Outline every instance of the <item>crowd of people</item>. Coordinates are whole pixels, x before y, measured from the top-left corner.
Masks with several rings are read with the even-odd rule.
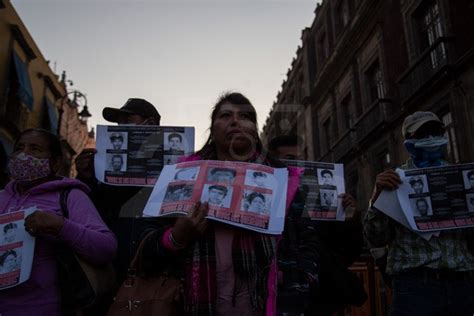
[[[221,206],[236,175],[234,169],[214,168],[209,173],[208,202],[197,203],[188,216],[175,218],[153,218],[140,216],[152,191],[150,187],[107,185],[96,180],[94,170],[95,149],[86,149],[76,157],[77,180],[57,175],[62,159],[61,143],[56,135],[41,129],[24,130],[18,137],[8,163],[9,182],[0,193],[0,215],[32,207],[36,210],[26,217],[24,228],[36,241],[31,275],[27,281],[11,288],[0,289],[0,315],[63,315],[56,260],[57,250],[65,246],[90,263],[98,265],[113,262],[117,278],[117,286],[93,305],[79,312],[83,315],[105,315],[119,286],[126,278],[129,266],[139,244],[145,237],[143,251],[145,278],[167,273],[184,280],[183,315],[332,315],[350,305],[361,305],[367,297],[361,282],[348,269],[359,257],[365,241],[393,289],[393,315],[472,315],[474,308],[474,266],[474,234],[472,229],[446,230],[426,241],[371,206],[383,190],[394,191],[400,184],[400,178],[394,170],[386,170],[377,176],[370,207],[364,213],[354,197],[346,193],[337,196],[327,193],[320,204],[336,205],[338,198],[347,212],[345,221],[315,221],[303,216],[304,203],[300,186],[301,169],[289,166],[281,160],[303,159],[297,135],[276,137],[265,146],[259,138],[256,111],[250,101],[241,93],[227,93],[220,97],[212,110],[208,138],[202,148],[181,161],[214,160],[253,163],[275,168],[288,168],[285,227],[282,235],[270,235],[251,231],[206,219],[208,208]],[[434,113],[417,112],[405,118],[402,131],[410,160],[401,168],[408,169],[444,165],[444,125]],[[104,108],[103,117],[111,123],[135,125],[159,125],[161,116],[152,104],[143,99],[131,98],[120,108]],[[245,198],[246,211],[266,214],[266,196],[259,192],[251,192]],[[18,256],[13,249],[0,254],[1,275],[19,268]],[[182,153],[182,135],[172,132],[166,138],[168,150]],[[257,170],[249,175],[253,186],[265,187],[268,175]],[[329,170],[321,170],[321,189],[334,185],[334,174]],[[13,232],[21,228],[12,223],[3,227],[3,241],[10,243],[14,241]],[[123,149],[124,137],[121,133],[112,133],[110,139],[114,152]],[[189,167],[175,176],[176,181],[195,179],[197,171]],[[61,199],[63,191],[68,191],[67,199],[68,217],[63,217]],[[414,178],[410,183],[418,194],[423,191],[424,182]],[[112,163],[113,172],[119,172],[124,162]]]

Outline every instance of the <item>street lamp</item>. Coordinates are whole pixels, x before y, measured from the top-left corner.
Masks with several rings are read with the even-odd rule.
[[[88,110],[88,106],[86,105],[85,104],[82,111],[78,113],[79,118],[84,121],[88,120],[86,119],[92,116]]]
[[[63,98],[62,97],[63,102],[67,101],[66,103],[71,107],[78,109],[81,105],[84,108],[77,114],[80,121],[86,122],[88,118],[92,116],[88,110],[87,101],[87,96],[78,90],[70,90],[65,94]],[[59,109],[58,130],[57,132],[60,136],[60,130],[63,117],[64,108],[63,110],[64,103],[62,103]],[[71,97],[69,97],[72,96],[72,100]]]

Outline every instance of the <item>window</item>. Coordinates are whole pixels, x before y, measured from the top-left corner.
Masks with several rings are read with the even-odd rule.
[[[457,163],[459,162],[459,157],[457,141],[455,132],[452,118],[452,114],[449,112],[441,117],[446,129],[445,136],[448,139],[447,152],[449,159],[454,162]]]
[[[322,143],[323,152],[325,153],[329,151],[331,142],[330,131],[330,119],[327,119],[323,124],[323,140],[322,138],[323,145]]]
[[[351,111],[352,105],[352,98],[350,92],[341,102],[341,108],[343,120],[343,126],[344,130],[348,130],[351,128],[352,120],[352,109]]]
[[[337,32],[340,33],[345,27],[349,22],[350,18],[349,5],[348,0],[341,0],[338,5],[336,9],[336,14]]]
[[[33,107],[33,95],[32,88],[29,75],[27,64],[21,60],[21,58],[14,52],[12,57],[16,72],[16,77],[18,81],[17,92],[17,96],[23,104],[25,104],[31,111]]]
[[[433,45],[436,40],[443,35],[441,19],[439,11],[439,7],[436,1],[434,1],[423,8],[420,15],[419,20],[419,24],[421,39],[421,49],[423,50]]]
[[[329,56],[329,47],[327,38],[326,34],[324,34],[319,38],[318,45],[318,49],[320,60],[320,66],[321,68],[323,64]]]
[[[348,24],[350,16],[349,13],[349,5],[348,0],[343,0],[342,4],[340,5],[342,6],[341,13],[341,17],[343,26],[345,26]]]
[[[436,69],[445,64],[447,60],[446,48],[444,43],[439,43],[439,45],[432,47],[440,37],[444,35],[442,22],[439,9],[439,5],[436,1],[432,1],[421,9],[418,18],[418,24],[420,40],[420,53],[431,47],[432,51],[430,52],[431,64],[432,68]]]
[[[368,100],[370,104],[379,99],[384,98],[385,94],[383,75],[378,61],[377,59],[370,67],[365,74],[367,87]]]

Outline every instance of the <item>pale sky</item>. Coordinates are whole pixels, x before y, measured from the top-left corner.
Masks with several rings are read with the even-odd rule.
[[[14,6],[45,57],[58,75],[65,69],[68,77],[74,82],[74,87],[87,95],[89,109],[93,116],[89,121],[89,126],[107,123],[102,117],[102,109],[107,106],[121,107],[129,97],[142,97],[154,104],[162,116],[162,126],[194,126],[196,130],[196,148],[205,141],[210,123],[211,108],[222,92],[231,90],[241,92],[248,97],[257,109],[261,129],[297,49],[301,42],[301,30],[312,23],[317,0],[144,0],[140,1],[124,0],[83,1],[61,0],[11,0]]]

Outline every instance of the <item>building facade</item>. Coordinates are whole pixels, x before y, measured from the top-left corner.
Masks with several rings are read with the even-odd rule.
[[[65,157],[65,166],[61,173],[70,176],[72,164],[72,158],[83,149],[88,139],[87,122],[79,117],[77,104],[71,101],[67,93],[65,76],[60,77],[54,73],[39,49],[9,0],[0,0],[0,151],[2,158],[1,170],[5,168],[6,158],[12,151],[14,141],[21,131],[30,128],[43,128],[61,136]]]
[[[376,174],[389,167],[400,165],[406,158],[400,127],[405,116],[417,110],[430,110],[438,114],[446,124],[449,139],[448,154],[453,162],[466,162],[474,160],[474,146],[465,146],[474,132],[474,35],[469,30],[474,29],[474,8],[469,0],[450,1],[444,0],[345,0],[331,1],[325,0],[315,9],[315,18],[311,26],[302,31],[302,45],[298,49],[263,129],[262,138],[268,141],[277,135],[296,133],[304,139],[303,149],[308,160],[336,162],[344,163],[347,190],[365,205],[371,194]]]
[[[325,0],[317,6],[312,25],[302,31],[301,42],[263,128],[262,139],[269,141],[280,134],[298,134],[303,140],[300,150],[304,151],[307,160],[344,163],[346,191],[355,196],[362,210],[367,204],[373,189],[376,175],[387,168],[399,166],[408,158],[401,132],[401,125],[406,116],[418,110],[433,111],[444,121],[449,142],[447,150],[450,160],[458,163],[474,161],[474,148],[470,141],[474,132],[474,33],[474,6],[470,0]],[[351,315],[387,315],[390,297],[372,260],[366,255],[351,268],[364,280],[369,297],[368,302],[360,308],[345,312]]]

